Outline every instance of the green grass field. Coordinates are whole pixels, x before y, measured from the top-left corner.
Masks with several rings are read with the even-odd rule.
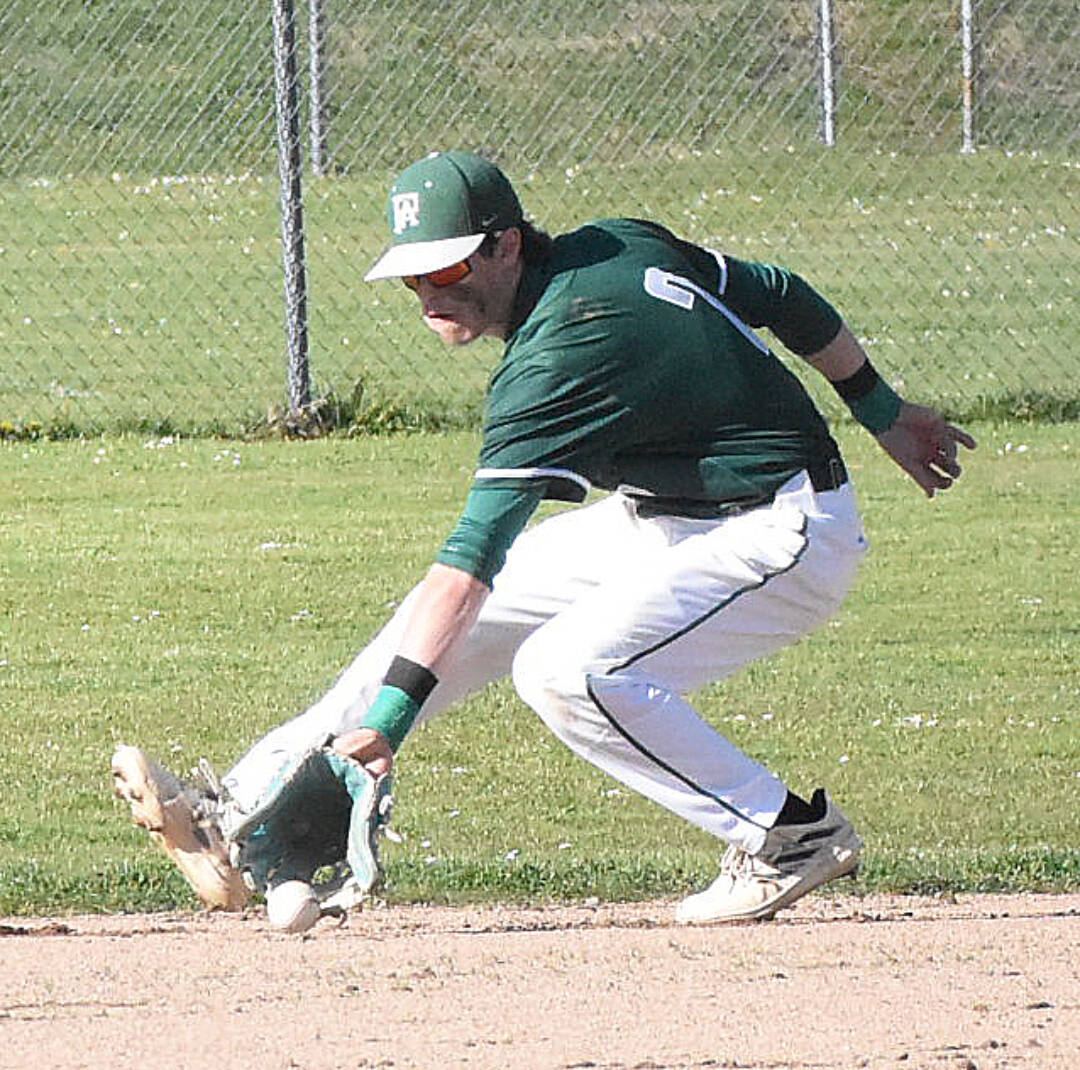
[[[169,908],[193,903],[186,887],[110,796],[108,758],[117,741],[136,742],[182,772],[203,755],[226,767],[255,737],[315,699],[425,568],[456,514],[472,469],[476,437],[457,432],[283,443],[128,437],[0,444],[0,680],[4,801],[0,816],[0,914]],[[960,487],[928,503],[863,433],[846,425],[838,429],[857,482],[874,551],[849,602],[835,622],[803,643],[698,696],[702,710],[719,728],[802,790],[825,783],[861,827],[869,848],[857,889],[1080,888],[1078,601],[1080,590],[1073,550],[1075,470],[1080,437],[1076,424],[982,423]],[[710,876],[718,858],[713,842],[605,778],[561,748],[505,684],[491,688],[413,737],[399,759],[396,823],[406,840],[386,850],[392,899],[435,901],[677,895]]]

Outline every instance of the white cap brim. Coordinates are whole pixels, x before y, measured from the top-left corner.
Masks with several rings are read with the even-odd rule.
[[[465,259],[477,250],[484,240],[486,233],[476,234],[424,242],[407,242],[391,246],[364,277],[365,281],[425,274],[442,269]]]

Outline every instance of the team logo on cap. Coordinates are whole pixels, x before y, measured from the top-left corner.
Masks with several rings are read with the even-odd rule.
[[[393,216],[393,233],[400,236],[406,229],[420,224],[420,196],[418,192],[410,192],[393,195],[391,201]]]

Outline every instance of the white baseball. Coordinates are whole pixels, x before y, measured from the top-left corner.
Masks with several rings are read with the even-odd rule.
[[[266,893],[268,920],[273,928],[290,933],[301,933],[311,928],[320,917],[320,903],[309,883],[299,880],[288,880],[273,887]]]

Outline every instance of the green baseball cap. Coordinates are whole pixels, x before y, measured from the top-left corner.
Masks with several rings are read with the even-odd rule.
[[[508,179],[496,165],[473,153],[456,151],[443,153],[435,152],[402,171],[390,191],[388,211],[393,243],[366,275],[364,281],[427,274],[463,260],[477,250],[487,234],[519,225],[524,219],[520,202]]]

